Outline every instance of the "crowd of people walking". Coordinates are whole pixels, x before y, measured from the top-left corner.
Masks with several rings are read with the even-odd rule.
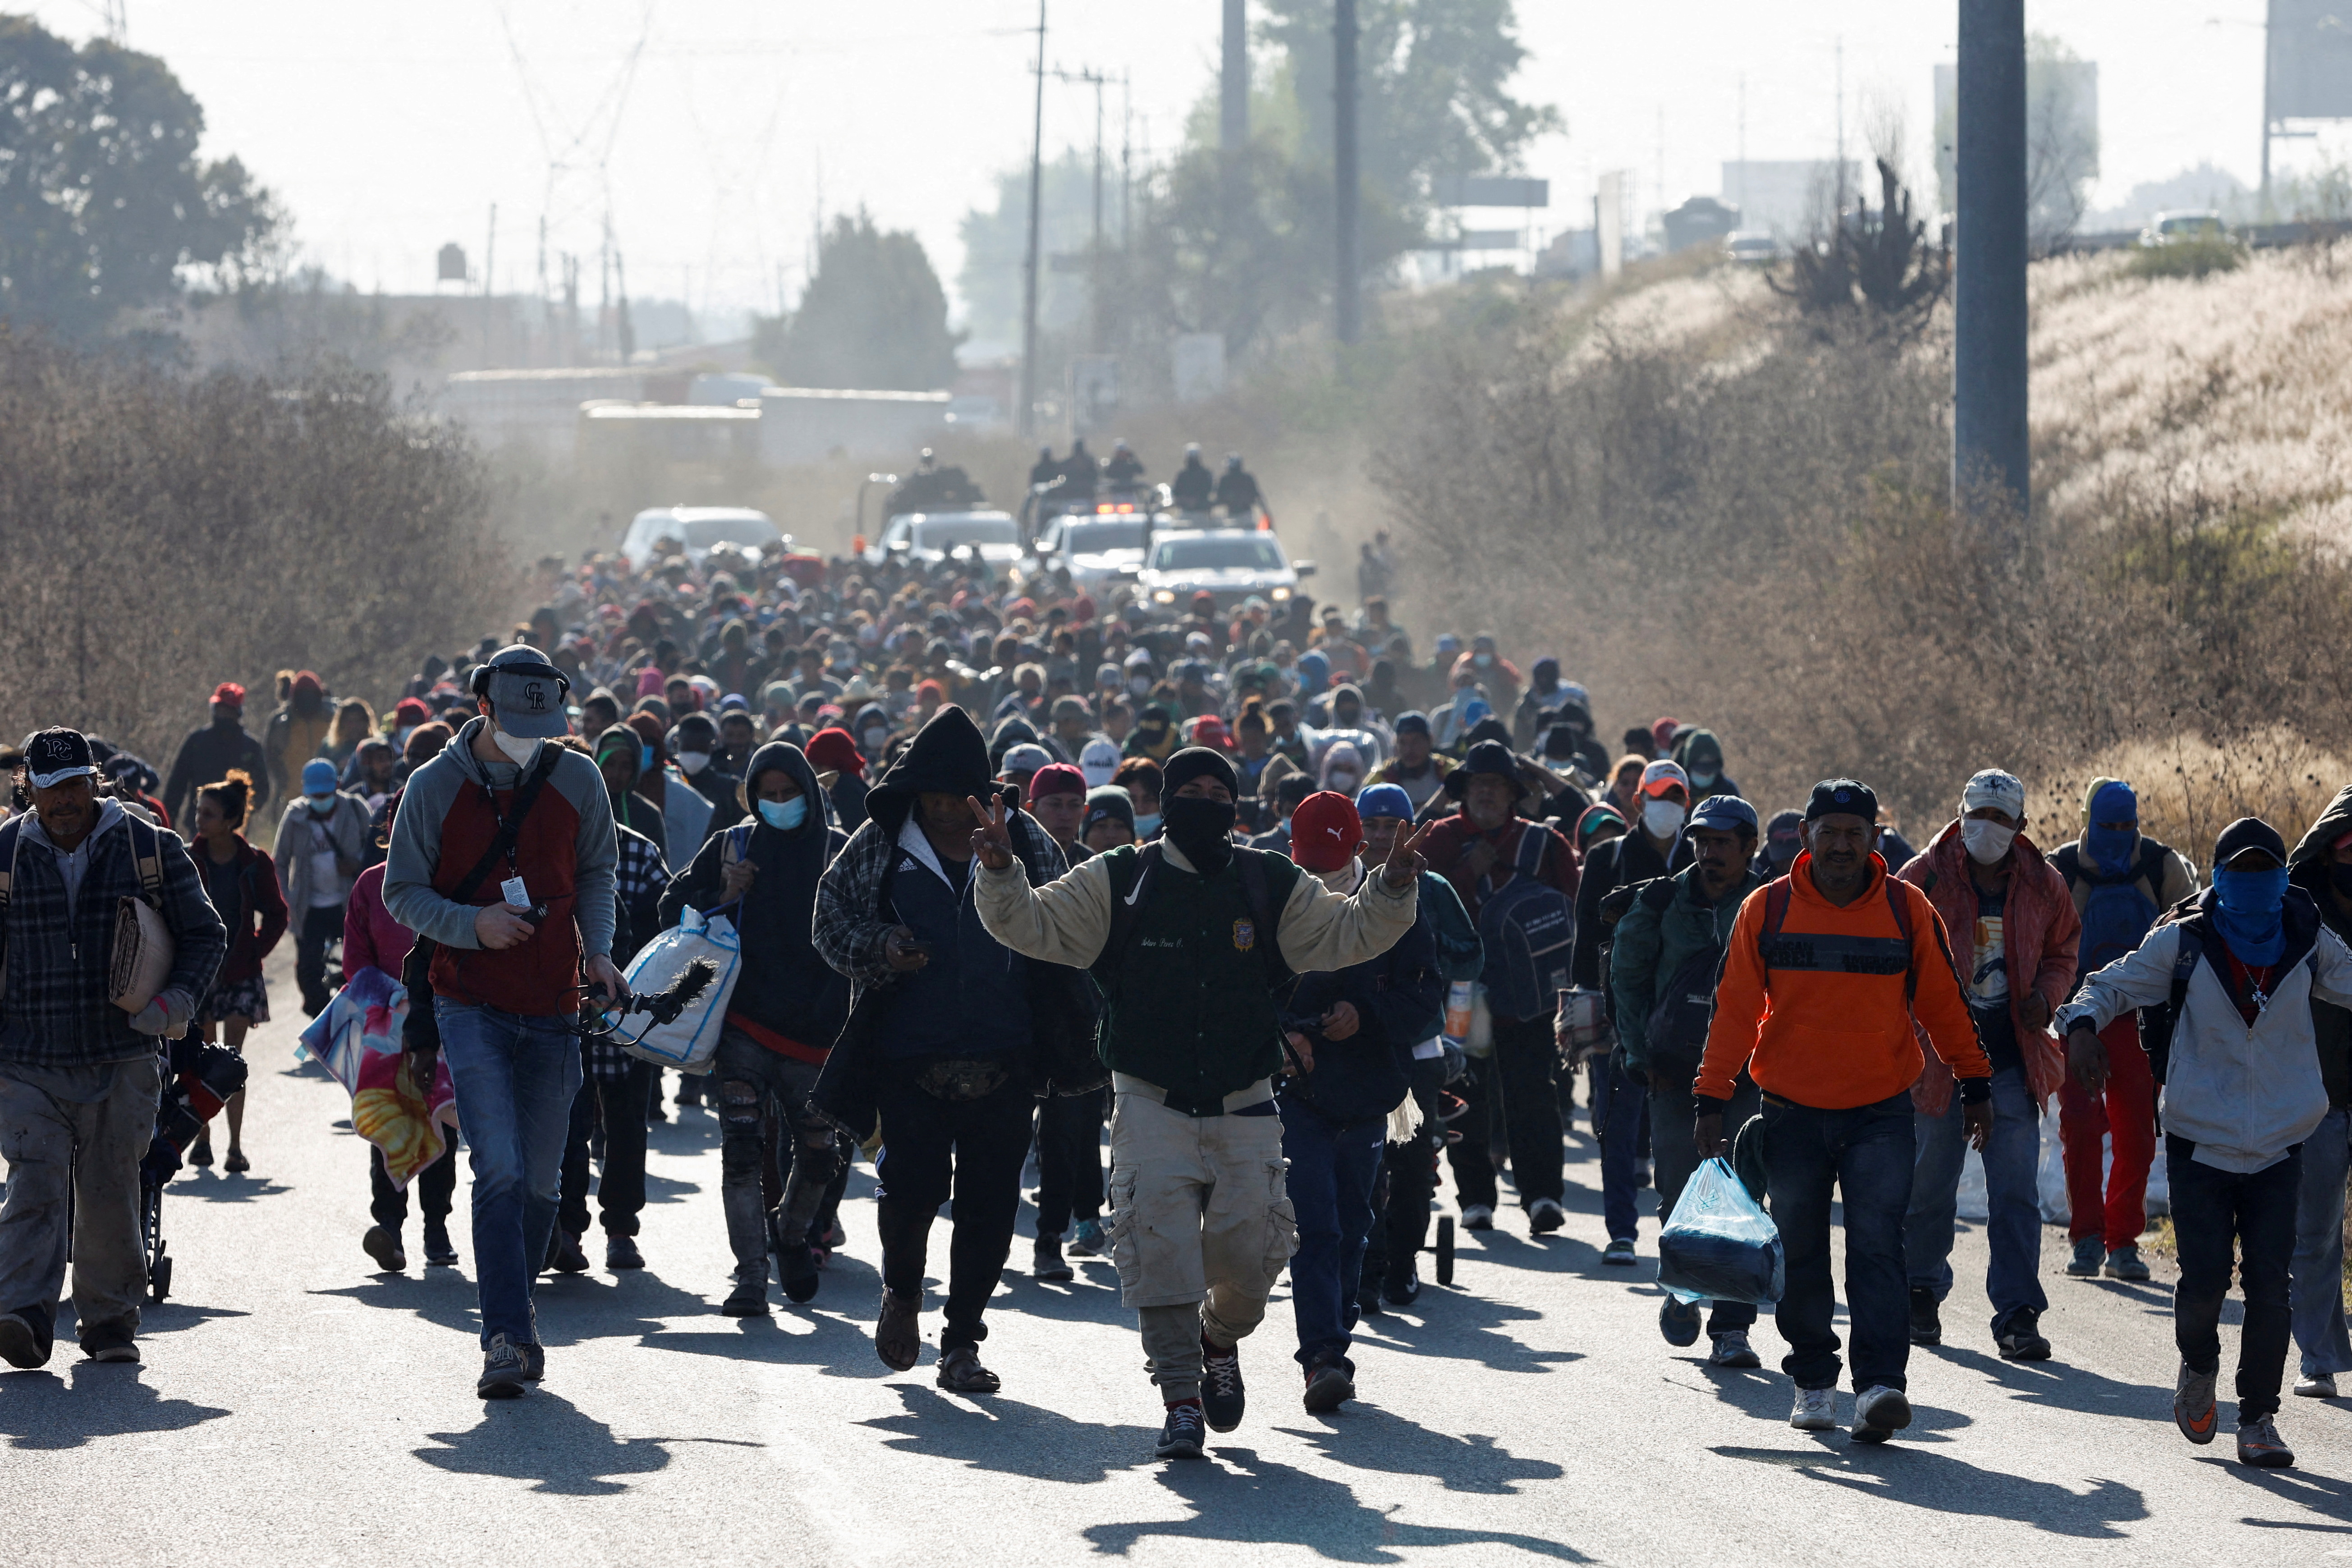
[[[370,974],[402,997],[396,1092],[450,1111],[457,1137],[403,1170],[371,1142],[369,1259],[404,1270],[413,1184],[427,1265],[457,1264],[457,1146],[467,1148],[484,1398],[517,1396],[546,1373],[538,1279],[588,1268],[592,1223],[609,1269],[642,1268],[647,1122],[705,1104],[718,1118],[727,1315],[764,1315],[822,1292],[856,1162],[872,1163],[883,1281],[872,1343],[893,1370],[918,1363],[935,1228],[950,1214],[935,1376],[951,1392],[993,1393],[986,1321],[1034,1185],[1033,1273],[1052,1281],[1107,1255],[1137,1321],[1168,1458],[1195,1458],[1245,1418],[1242,1352],[1288,1274],[1297,1399],[1328,1412],[1355,1397],[1360,1319],[1415,1300],[1438,1194],[1468,1232],[1494,1229],[1509,1194],[1535,1238],[1567,1224],[1563,1143],[1581,1108],[1598,1149],[1608,1266],[1639,1262],[1645,1187],[1663,1222],[1705,1159],[1720,1154],[1767,1204],[1785,1247],[1786,1289],[1772,1307],[1798,1429],[1832,1428],[1846,1382],[1855,1440],[1882,1442],[1911,1423],[1907,1355],[1945,1338],[1966,1152],[1982,1156],[1990,1344],[2009,1361],[2063,1359],[2044,1329],[2041,1151],[2054,1100],[2070,1208],[2066,1275],[2147,1280],[2147,1187],[2161,1147],[2177,1260],[2175,1420],[2192,1444],[2216,1437],[2222,1308],[2235,1271],[2245,1302],[2234,1385],[2238,1458],[2258,1467],[2294,1462],[2276,1424],[2292,1346],[2298,1394],[2328,1397],[2352,1364],[2340,1284],[2352,1058],[2352,786],[2296,842],[2252,817],[2192,847],[2143,835],[2134,780],[2099,779],[2070,819],[2036,837],[2024,780],[1994,765],[1954,784],[1950,818],[1915,852],[1862,777],[1824,779],[1790,810],[1742,795],[1716,731],[1664,717],[1605,745],[1590,694],[1548,656],[1518,668],[1492,635],[1434,637],[1425,658],[1391,616],[1386,546],[1366,548],[1360,609],[1202,593],[1166,605],[953,559],[934,566],[835,561],[819,581],[729,547],[554,571],[527,623],[420,668],[378,706],[289,670],[257,739],[244,686],[223,680],[167,770],[65,724],[12,749],[13,810],[0,828],[0,1360],[37,1368],[53,1354],[71,1226],[74,1334],[91,1359],[135,1362],[147,1268],[137,1194],[178,1039],[242,1049],[272,1012],[264,961],[290,934],[300,1012],[316,1019]],[[676,1084],[606,1027],[648,942],[723,915],[742,953],[707,1057]],[[1758,1303],[1665,1295],[1660,1333],[1722,1367],[1759,1366]],[[150,994],[122,1006],[123,921],[169,953]],[[238,1094],[226,1102],[227,1171],[245,1172],[283,1130],[254,1125]],[[1832,1208],[1843,1205],[1845,1334],[1837,1331]]]

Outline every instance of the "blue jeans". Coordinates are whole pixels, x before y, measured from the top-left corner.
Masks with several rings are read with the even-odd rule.
[[[2293,1336],[2301,1352],[2301,1373],[2307,1376],[2352,1371],[2352,1339],[2348,1339],[2341,1283],[2347,1159],[2352,1156],[2352,1112],[2333,1107],[2302,1147],[2302,1173],[2292,1266],[2291,1310]]]
[[[2235,1387],[2241,1422],[2272,1415],[2277,1410],[2291,1325],[2289,1277],[2302,1179],[2299,1145],[2259,1173],[2230,1173],[2195,1161],[2193,1142],[2168,1134],[2166,1154],[2179,1270],[2175,1294],[2176,1342],[2184,1363],[2200,1373],[2218,1373],[2221,1348],[2219,1328],[2234,1267],[2244,1305]]]
[[[1634,1182],[1641,1131],[1649,1109],[1649,1094],[1645,1085],[1636,1085],[1623,1072],[1620,1054],[1612,1050],[1607,1056],[1590,1058],[1592,1114],[1600,1131],[1605,1231],[1611,1240],[1636,1238],[1638,1232],[1637,1188]]]
[[[1791,1350],[1781,1364],[1799,1388],[1834,1388],[1843,1370],[1835,1331],[1829,1227],[1833,1187],[1843,1200],[1846,1245],[1846,1282],[1855,1392],[1878,1384],[1904,1390],[1909,1345],[1907,1296],[1903,1254],[1904,1216],[1909,1202],[1915,1160],[1914,1116],[1907,1090],[1877,1103],[1834,1111],[1799,1106],[1766,1094],[1760,1117],[1770,1211],[1780,1231],[1786,1254],[1786,1288],[1776,1310],[1776,1327]]]
[[[2049,1302],[2037,1277],[2042,1226],[2037,1181],[2041,1117],[2021,1068],[1997,1071],[1990,1082],[1994,1125],[1982,1156],[1989,1200],[1988,1237],[1990,1257],[1986,1286],[1996,1334],[2003,1320],[2021,1308],[2044,1313]],[[1957,1192],[1966,1149],[1961,1104],[1957,1087],[1944,1116],[1916,1115],[1917,1155],[1905,1230],[1905,1252],[1910,1287],[1931,1289],[1939,1302],[1948,1295],[1954,1278],[1949,1263],[1957,1220]]]
[[[435,1009],[472,1169],[472,1220],[482,1345],[501,1333],[516,1345],[538,1343],[532,1303],[534,1283],[556,1223],[562,1162],[572,1102],[582,1082],[581,1052],[571,1017],[529,1016],[436,998]]]
[[[1371,1222],[1371,1194],[1386,1136],[1384,1118],[1338,1122],[1286,1098],[1281,1102],[1284,1155],[1289,1162],[1287,1190],[1297,1215],[1298,1243],[1290,1262],[1292,1300],[1299,1347],[1296,1358],[1305,1367],[1325,1353],[1337,1356],[1353,1372],[1346,1355],[1360,1312],[1358,1289]]]

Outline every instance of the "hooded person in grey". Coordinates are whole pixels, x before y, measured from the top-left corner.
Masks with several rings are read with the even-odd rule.
[[[2336,1396],[2336,1375],[2352,1370],[2352,1333],[2347,1333],[2342,1284],[2343,1238],[2347,1167],[2352,1165],[2352,1012],[2315,996],[2311,1007],[2315,1040],[2328,1110],[2303,1146],[2301,1187],[2291,1268],[2291,1327],[2301,1358],[2295,1394],[2321,1399]],[[2311,895],[2322,921],[2339,937],[2352,943],[2352,785],[2337,794],[2288,857],[2291,885]]]
[[[749,819],[710,837],[665,894],[659,909],[664,924],[676,924],[688,905],[705,914],[730,914],[740,936],[743,963],[731,994],[713,1071],[721,1121],[722,1205],[735,1261],[735,1288],[721,1310],[732,1316],[765,1315],[768,1258],[772,1243],[786,1294],[796,1302],[812,1299],[821,1280],[807,1235],[836,1168],[835,1131],[808,1110],[808,1100],[847,1010],[847,984],[816,952],[811,935],[818,881],[845,837],[827,826],[815,771],[797,746],[772,741],[752,753],[741,788]],[[778,1209],[765,1213],[761,1188],[763,1109],[771,1098],[792,1137],[789,1181]]]
[[[2244,817],[2224,828],[2213,847],[2213,886],[2168,922],[2157,925],[2136,951],[2092,973],[2056,1016],[2073,1071],[2087,1091],[2099,1092],[2106,1075],[2105,1048],[2096,1034],[2129,1008],[2173,1005],[2169,1045],[2152,1048],[2181,1273],[2175,1298],[2176,1336],[2182,1360],[2176,1388],[2175,1420],[2192,1443],[2210,1443],[2215,1436],[2220,1315],[2235,1268],[2246,1302],[2236,1385],[2241,1461],[2268,1468],[2294,1463],[2273,1424],[2290,1330],[2290,1268],[2301,1189],[2302,1148],[2330,1110],[2314,1033],[2313,999],[2352,1008],[2352,948],[2322,920],[2312,896],[2290,884],[2287,852],[2280,835],[2261,820]]]

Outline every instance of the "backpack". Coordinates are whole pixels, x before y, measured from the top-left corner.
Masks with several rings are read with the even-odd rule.
[[[1766,917],[1757,941],[1768,986],[1774,967],[1863,974],[1905,974],[1906,1007],[1916,1000],[1917,975],[1912,946],[1912,926],[1907,902],[1897,889],[1897,878],[1883,873],[1884,891],[1899,933],[1897,938],[1857,937],[1833,933],[1784,933],[1783,928],[1793,892],[1792,879],[1785,876],[1768,885]]]
[[[1695,1068],[1703,1056],[1711,1022],[1722,957],[1719,946],[1713,942],[1686,959],[1657,989],[1645,1026],[1651,1058]],[[1643,883],[1640,901],[1662,916],[1680,890],[1672,878]]]
[[[2164,910],[2158,900],[2168,847],[2143,837],[2137,857],[2121,876],[2105,877],[2084,863],[2077,844],[2064,845],[2050,858],[2071,889],[2081,883],[2089,887],[2081,912],[2082,930],[2076,984],[2086,975],[2137,950]]]
[[[2153,1080],[2160,1086],[2167,1080],[2170,1046],[2197,965],[2204,954],[2206,921],[2198,895],[2192,895],[2168,910],[2158,923],[2177,925],[2180,933],[2167,1003],[2140,1009],[2140,1041],[2149,1058]],[[2316,943],[2300,955],[2293,967],[2310,966],[2316,973]],[[2217,962],[2214,966],[2226,992],[2229,988],[2224,965]],[[2289,889],[2289,913],[2293,909],[2293,895],[2301,889]],[[2315,909],[2314,924],[2319,924]]]
[[[1530,1019],[1551,1012],[1558,993],[1572,989],[1570,962],[1575,923],[1574,909],[1568,897],[1538,878],[1553,835],[1532,822],[1523,826],[1513,858],[1513,878],[1502,889],[1486,892],[1477,917],[1478,933],[1486,954],[1480,979],[1488,994],[1490,1008],[1498,1016]]]

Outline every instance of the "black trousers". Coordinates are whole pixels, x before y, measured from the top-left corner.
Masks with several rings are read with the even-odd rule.
[[[646,1198],[646,1105],[657,1071],[650,1063],[633,1061],[619,1079],[605,1079],[585,1071],[572,1105],[562,1164],[558,1224],[568,1235],[584,1236],[590,1222],[588,1197],[591,1182],[590,1138],[601,1108],[605,1152],[601,1174],[595,1184],[603,1227],[608,1235],[635,1236]]]
[[[302,910],[296,927],[296,975],[305,1016],[315,1017],[325,1009],[335,987],[329,984],[328,949],[341,939],[343,926],[343,905]]]
[[[1078,1095],[1049,1097],[1039,1105],[1036,1131],[1040,1171],[1036,1224],[1039,1236],[1066,1234],[1073,1219],[1098,1220],[1105,1194],[1100,1135],[1108,1110],[1107,1087]]]
[[[1562,1124],[1556,1087],[1558,1054],[1552,1019],[1496,1020],[1492,1055],[1471,1062],[1460,1089],[1469,1110],[1454,1125],[1464,1134],[1450,1152],[1459,1199],[1463,1205],[1497,1205],[1497,1184],[1487,1142],[1489,1110],[1499,1104],[1515,1184],[1522,1208],[1543,1197],[1559,1202],[1564,1191]]]
[[[457,1143],[452,1137],[441,1156],[413,1179],[418,1191],[425,1222],[446,1224],[452,1210],[457,1172]],[[407,1192],[394,1185],[385,1171],[381,1152],[371,1143],[367,1146],[372,1179],[371,1215],[375,1223],[396,1232],[403,1226],[410,1210]]]
[[[2241,1174],[2195,1162],[2195,1143],[2168,1134],[2164,1140],[2180,1274],[2175,1292],[2176,1341],[2183,1361],[2197,1373],[2218,1373],[2221,1354],[2220,1319],[2235,1266],[2245,1303],[2235,1387],[2242,1422],[2276,1413],[2290,1336],[2290,1272],[2301,1180],[2301,1145],[2264,1170]]]
[[[1019,1205],[1021,1172],[1031,1139],[1034,1096],[1017,1079],[978,1099],[959,1102],[943,1101],[906,1080],[893,1079],[878,1096],[881,1136],[877,1215],[885,1286],[904,1300],[921,1300],[929,1234],[940,1205],[953,1196],[953,1229],[941,1352],[977,1344],[987,1336],[982,1312],[1000,1280],[1010,1248]]]
[[[1412,1091],[1422,1114],[1422,1125],[1411,1142],[1386,1143],[1372,1197],[1375,1222],[1369,1237],[1361,1278],[1368,1288],[1386,1278],[1402,1281],[1426,1241],[1431,1205],[1439,1182],[1439,1149],[1444,1146],[1444,1125],[1437,1119],[1444,1064],[1435,1058],[1413,1061],[1410,1077]]]

